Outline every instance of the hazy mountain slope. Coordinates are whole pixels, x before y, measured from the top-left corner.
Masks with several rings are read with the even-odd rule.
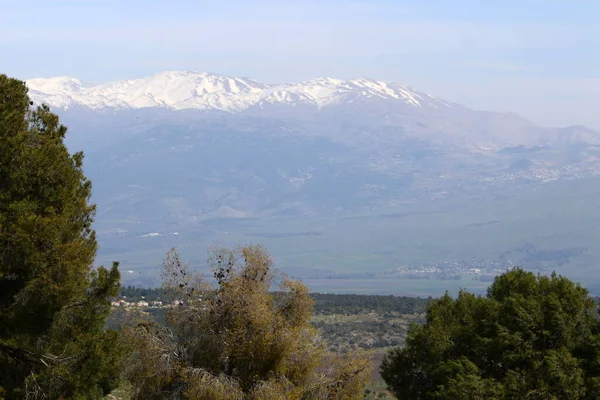
[[[596,182],[600,169],[600,134],[584,127],[542,128],[515,114],[477,111],[427,95],[397,83],[367,79],[342,80],[323,78],[288,84],[264,84],[251,79],[192,72],[167,72],[146,78],[94,86],[71,78],[32,79],[28,83],[33,101],[50,103],[70,129],[67,141],[70,149],[86,151],[85,170],[93,181],[102,260],[113,256],[128,265],[147,266],[173,244],[195,249],[217,240],[225,242],[259,240],[268,244],[283,261],[282,267],[306,272],[316,267],[315,277],[347,270],[373,270],[470,259],[495,260],[510,257],[547,269],[556,259],[560,265],[580,268],[600,261],[600,247],[585,239],[600,221],[599,215],[586,206],[580,216],[575,210],[565,210],[571,194],[587,196],[584,182]],[[338,260],[339,255],[353,253],[352,259]],[[586,227],[568,224],[576,219]]]

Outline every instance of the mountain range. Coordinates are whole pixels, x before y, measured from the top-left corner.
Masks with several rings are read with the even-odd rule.
[[[293,106],[308,105],[319,108],[338,103],[349,103],[364,98],[377,98],[391,100],[398,100],[416,107],[450,107],[450,105],[425,94],[417,92],[405,86],[385,81],[366,79],[355,79],[347,81],[329,78],[319,78],[295,84],[265,84],[249,78],[235,78],[213,74],[175,71],[162,73],[146,78],[122,81],[100,85],[92,85],[71,77],[45,78],[32,79],[27,82],[33,97],[48,104],[65,109],[76,106],[88,107],[95,110],[160,107],[176,110],[188,109],[238,112],[273,104],[284,104]]]
[[[98,210],[97,227],[104,257],[120,258],[135,269],[155,265],[166,245],[201,247],[216,241],[227,242],[259,238],[281,255],[283,266],[319,275],[372,268],[366,264],[378,263],[375,269],[383,271],[405,264],[411,268],[475,256],[492,261],[529,243],[542,253],[574,233],[563,225],[552,225],[552,218],[566,210],[551,208],[553,198],[564,195],[566,186],[586,182],[585,191],[600,173],[600,133],[581,126],[554,128],[540,127],[513,113],[478,111],[423,93],[401,84],[366,78],[346,80],[320,78],[296,83],[268,84],[247,78],[235,78],[214,74],[178,71],[161,73],[146,78],[94,85],[69,77],[28,79],[27,83],[33,102],[49,104],[69,127],[68,147],[86,152],[86,173],[92,178]],[[600,260],[600,250],[590,244],[570,243],[565,249],[571,257],[561,263],[582,268]],[[501,223],[508,239],[489,238],[484,251],[474,247],[484,231],[472,238],[472,229],[458,232],[441,220],[493,230]],[[519,209],[511,203],[523,196],[523,205],[540,192],[550,193],[545,216],[535,209]],[[430,229],[452,235],[452,242],[463,235],[462,243],[444,254],[439,243],[449,237],[432,235]],[[532,218],[543,221],[544,232],[525,233],[520,224]],[[352,263],[346,259],[329,266],[327,260],[331,253],[356,253]],[[408,250],[393,249],[400,238],[413,238]],[[369,229],[387,233],[385,238],[369,233]],[[597,214],[586,219],[591,230]],[[498,210],[508,208],[514,211],[499,216]],[[369,236],[380,240],[368,247]]]

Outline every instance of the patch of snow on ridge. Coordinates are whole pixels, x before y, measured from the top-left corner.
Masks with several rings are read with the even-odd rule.
[[[81,92],[83,90],[92,86],[92,85],[81,81],[75,78],[63,76],[65,77],[47,78],[37,78],[27,81],[27,85],[42,93],[49,94],[54,94],[61,93],[68,94]]]
[[[140,236],[143,237],[156,237],[161,236],[161,234],[157,232],[153,232],[146,234]]]

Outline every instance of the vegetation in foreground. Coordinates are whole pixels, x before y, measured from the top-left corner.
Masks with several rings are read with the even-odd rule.
[[[600,399],[600,327],[597,306],[584,288],[561,276],[538,276],[518,268],[497,277],[484,298],[462,291],[456,299],[446,296],[432,302],[428,308],[425,325],[413,325],[408,334],[405,348],[392,350],[382,364],[382,374],[388,385],[399,399]]]
[[[130,313],[118,332],[105,327],[111,304],[119,289],[119,267],[92,269],[97,246],[92,224],[96,208],[90,203],[91,185],[82,172],[83,154],[69,154],[63,142],[66,129],[46,106],[32,108],[24,83],[0,74],[0,399],[97,399],[114,396],[119,386],[134,399],[349,399],[372,395],[364,391],[370,372],[369,357],[353,352],[345,354],[329,352],[310,322],[314,304],[304,284],[275,275],[269,254],[261,247],[249,246],[233,250],[217,249],[212,253],[217,287],[210,287],[190,271],[175,252],[169,252],[165,261],[165,289],[178,292],[179,303],[168,312],[166,326],[143,314]],[[429,303],[424,326],[412,324],[404,347],[392,350],[382,362],[381,372],[389,389],[400,399],[600,399],[600,324],[596,306],[586,290],[561,276],[536,276],[517,268],[497,277],[484,298],[462,291],[455,300],[448,295]],[[268,291],[274,283],[279,285],[279,292]]]
[[[411,323],[423,323],[428,302],[432,299],[423,298],[369,295],[311,293],[310,297],[314,300],[314,311],[310,321],[323,339],[329,351],[344,353],[357,350],[363,350],[380,352],[403,344]],[[130,287],[122,288],[108,322],[108,326],[117,329],[119,320],[125,312],[139,311],[151,314],[158,322],[166,323],[166,313],[178,297],[176,292],[166,290],[163,288],[145,289]]]
[[[23,82],[0,75],[0,277],[0,399],[101,399],[125,382],[131,386],[134,398],[242,399],[271,398],[339,399],[360,397],[370,370],[369,358],[357,355],[337,356],[326,351],[308,321],[312,312],[312,302],[305,285],[285,278],[280,282],[282,293],[275,298],[268,290],[275,277],[270,258],[262,248],[247,247],[234,251],[220,250],[215,259],[218,288],[204,290],[207,285],[190,275],[175,253],[169,253],[165,265],[165,286],[181,293],[181,304],[169,313],[170,327],[161,326],[152,320],[135,318],[124,322],[122,332],[105,328],[112,300],[118,293],[120,277],[116,263],[111,269],[92,268],[97,246],[92,225],[96,207],[90,203],[91,184],[83,174],[83,153],[69,154],[63,142],[67,130],[46,106],[33,108]]]
[[[133,399],[189,398],[194,399],[343,399],[360,398],[371,372],[370,357],[357,354],[338,355],[327,351],[310,321],[313,310],[313,301],[303,283],[283,277],[278,284],[279,292],[269,292],[276,279],[271,258],[261,246],[246,246],[235,250],[215,249],[212,259],[217,286],[213,287],[191,273],[188,265],[182,262],[175,250],[169,252],[164,263],[165,288],[178,293],[179,303],[168,310],[166,327],[151,319],[143,319],[123,324],[124,340],[129,346],[130,352],[125,361],[125,378],[133,385]]]
[[[91,269],[97,246],[92,224],[95,208],[90,202],[91,186],[82,171],[83,154],[70,155],[63,143],[66,129],[45,105],[32,109],[24,83],[0,74],[0,398],[21,399],[97,398],[109,392],[119,381],[118,365],[121,354],[116,332],[103,329],[110,310],[110,300],[119,291],[119,274],[116,264],[110,270],[103,268]]]

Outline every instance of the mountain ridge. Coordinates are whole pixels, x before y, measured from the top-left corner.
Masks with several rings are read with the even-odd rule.
[[[86,107],[94,110],[113,109],[134,109],[156,107],[175,109],[219,110],[229,112],[240,112],[255,106],[261,107],[265,104],[281,104],[290,106],[307,105],[319,108],[342,102],[353,102],[359,99],[378,98],[397,101],[415,107],[452,107],[449,103],[401,84],[388,81],[363,78],[344,80],[326,77],[316,78],[296,83],[266,84],[250,78],[239,78],[203,72],[183,71],[167,71],[143,78],[117,81],[98,85],[93,85],[72,77],[36,78],[27,81],[32,99],[39,103],[43,102],[57,108],[66,109],[76,106]]]

